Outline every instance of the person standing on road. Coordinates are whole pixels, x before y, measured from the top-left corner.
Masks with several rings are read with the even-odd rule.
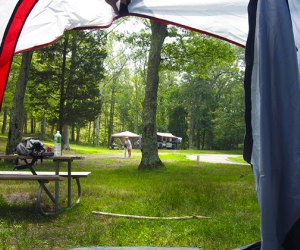
[[[125,150],[127,149],[128,154],[128,158],[132,157],[131,156],[132,146],[131,142],[128,137],[125,137],[124,140],[124,146]],[[126,154],[125,155],[126,157]]]

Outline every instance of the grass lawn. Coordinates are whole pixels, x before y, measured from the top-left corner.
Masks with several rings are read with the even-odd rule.
[[[29,182],[5,181],[0,182],[0,249],[66,249],[78,247],[97,246],[161,246],[198,247],[204,249],[221,250],[234,248],[255,242],[260,239],[259,218],[259,211],[255,191],[253,174],[249,166],[201,163],[200,167],[195,161],[187,160],[185,156],[196,151],[172,150],[159,151],[161,159],[165,164],[165,168],[157,171],[138,171],[137,167],[141,158],[141,152],[134,150],[132,159],[122,159],[123,152],[119,150],[110,150],[84,146],[73,146],[69,154],[86,154],[86,160],[74,162],[74,170],[83,171],[91,171],[92,175],[82,181],[83,196],[79,205],[56,216],[42,216],[36,212],[32,201],[38,186],[36,182]],[[143,220],[107,217],[92,214],[92,211],[98,211],[136,215],[153,216],[180,216],[203,215],[211,218],[206,219],[174,221],[158,220]],[[6,163],[1,163],[0,169],[13,169]],[[45,161],[45,168],[50,168],[49,163]],[[6,146],[1,146],[0,138],[0,150]]]
[[[232,157],[228,157],[229,160],[239,163],[246,163],[248,162],[244,161],[243,156],[236,156]]]

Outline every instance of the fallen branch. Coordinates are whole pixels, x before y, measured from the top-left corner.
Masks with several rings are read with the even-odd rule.
[[[133,215],[119,214],[103,212],[96,211],[92,211],[93,214],[100,215],[116,217],[121,217],[131,219],[140,219],[157,220],[182,220],[199,219],[208,219],[211,217],[201,216],[192,216],[174,217],[157,217],[143,216]]]

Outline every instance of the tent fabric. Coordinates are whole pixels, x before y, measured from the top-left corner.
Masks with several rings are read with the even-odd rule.
[[[245,62],[246,64],[244,80],[245,110],[245,132],[244,143],[243,154],[244,160],[250,163],[252,154],[253,142],[252,133],[251,106],[251,79],[253,66],[254,56],[254,44],[255,34],[256,20],[257,0],[250,0],[248,8],[249,24],[249,30],[247,42],[245,52]]]
[[[177,138],[179,137],[172,135],[174,134],[168,133],[157,132],[157,135],[162,137],[173,138]]]
[[[0,5],[7,9],[2,9],[0,16],[1,16],[0,33],[1,38],[0,53],[0,108],[2,103],[5,89],[8,78],[9,70],[10,72],[11,63],[17,42],[21,31],[28,16],[32,9],[36,5],[37,0],[20,1],[14,1],[4,4],[2,0],[0,3]],[[8,17],[7,13],[10,13],[10,16]]]
[[[300,104],[299,55],[298,51],[300,40],[300,4],[298,0],[224,0],[187,0],[183,1],[149,0],[92,0],[88,1],[72,0],[0,0],[0,35],[1,39],[0,50],[0,104],[1,104],[11,64],[12,57],[14,53],[46,45],[60,38],[65,30],[79,28],[106,27],[123,14],[149,17],[203,32],[239,45],[246,45],[245,105],[246,131],[244,150],[244,156],[252,164],[255,177],[256,189],[261,212],[261,250],[273,250],[280,249],[283,243],[288,245],[292,229],[297,228],[296,222],[300,216]],[[248,3],[249,30],[247,24],[247,7]]]
[[[137,134],[133,133],[129,131],[124,131],[119,133],[113,134],[112,133],[111,137],[118,138],[122,138],[126,137],[133,138],[141,138],[141,136]]]
[[[134,14],[142,16],[153,17],[199,31],[206,32],[211,35],[244,46],[246,41],[248,28],[247,15],[247,10],[248,0],[202,0],[176,1],[175,5],[173,1],[149,0],[138,0],[136,1],[132,1],[128,8],[130,14]]]
[[[260,242],[256,242],[252,244],[239,248],[233,250],[260,250],[261,248],[261,242],[259,241]]]
[[[248,16],[255,19],[255,31],[249,39],[247,46],[255,48],[252,51],[253,65],[251,77],[251,121],[253,144],[251,160],[255,176],[257,195],[261,213],[261,249],[280,249],[291,228],[300,216],[300,150],[300,88],[298,62],[290,11],[286,0],[264,0],[252,1],[252,4],[256,4],[256,15]]]
[[[299,13],[300,6],[300,2],[296,0],[289,0],[288,2],[291,15],[292,22],[293,26],[293,31],[295,40],[296,48],[299,49],[300,47],[300,11]],[[300,55],[298,52],[297,54],[298,62],[300,61]]]
[[[17,0],[5,1],[1,0],[3,1],[0,1],[1,5],[1,9],[5,10],[6,11],[1,11],[1,22],[5,23],[6,24],[8,23],[10,19],[13,14],[15,7],[18,2]],[[0,37],[3,37],[5,30],[6,26],[4,25],[0,25]]]
[[[129,15],[138,15],[158,18],[187,27],[206,32],[213,35],[243,46],[246,41],[248,28],[247,17],[247,0],[190,0],[176,3],[175,6],[171,1],[151,0],[135,0],[128,5]],[[112,6],[107,3],[117,1],[99,0],[89,0],[89,6],[83,0],[40,0],[30,14],[21,33],[16,52],[22,51],[31,48],[50,43],[63,35],[64,31],[80,27],[108,27],[117,16]]]
[[[61,37],[65,30],[70,30],[75,28],[92,27],[105,27],[109,26],[117,15],[111,5],[110,5],[104,0],[89,0],[89,4],[81,0],[40,0],[36,5],[29,15],[22,31],[16,48],[16,53],[30,48],[38,47],[41,45],[50,43]]]

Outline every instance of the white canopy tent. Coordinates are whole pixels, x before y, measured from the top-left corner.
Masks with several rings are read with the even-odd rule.
[[[131,140],[133,148],[140,148],[141,144],[141,136],[132,132],[128,131],[122,131],[124,132],[116,133],[111,135],[111,148],[116,148],[114,147],[120,148],[123,146],[117,145],[118,146],[114,145],[114,144],[116,140],[114,139],[120,139],[119,142],[123,144],[124,143],[123,139],[126,137],[127,137]]]
[[[0,0],[0,35],[1,39],[0,56],[0,104],[3,97],[12,59],[14,53],[46,45],[58,39],[64,31],[76,28],[107,27],[113,20],[123,15],[133,15],[153,18],[205,33],[242,46],[246,45],[245,104],[245,112],[246,130],[244,154],[245,159],[252,164],[256,181],[257,195],[261,211],[261,249],[268,250],[278,250],[283,246],[287,249],[291,249],[291,245],[300,246],[300,237],[292,237],[293,230],[300,230],[300,157],[300,98],[299,55],[298,51],[300,40],[300,2],[296,0],[189,0],[182,1],[152,0],[91,0],[87,1],[77,0]]]
[[[133,133],[129,131],[123,131],[125,132],[115,133],[117,134],[112,134],[111,137],[116,138],[122,138],[126,137],[131,138],[141,138],[141,136],[137,134]]]
[[[179,138],[171,133],[167,133],[157,132],[157,135],[162,137],[171,138],[175,138],[173,139]]]

